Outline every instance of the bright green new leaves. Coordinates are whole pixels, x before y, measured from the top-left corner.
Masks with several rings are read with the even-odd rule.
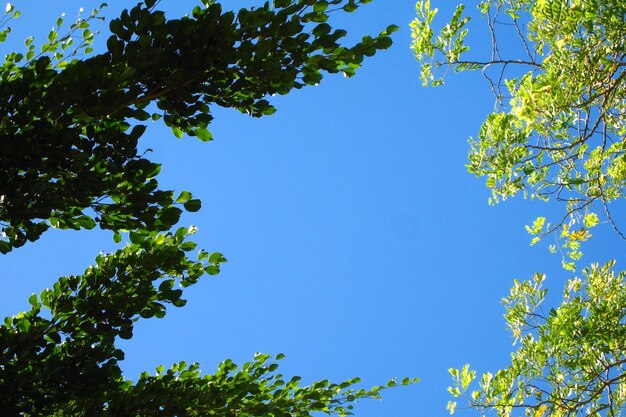
[[[566,203],[565,215],[551,222],[541,216],[526,228],[535,244],[547,233],[558,232],[561,247],[551,246],[550,250],[563,252],[563,268],[573,271],[581,256],[580,245],[592,236],[589,230],[601,222],[600,211],[621,237],[610,208],[610,202],[625,197],[626,175],[626,43],[626,2],[622,0],[484,0],[477,6],[488,26],[491,48],[473,55],[464,43],[469,19],[463,16],[463,6],[458,7],[449,23],[436,36],[433,27],[436,10],[432,10],[428,1],[418,2],[418,17],[413,23],[413,50],[420,64],[423,84],[439,85],[444,82],[437,69],[482,70],[496,98],[497,110],[489,115],[481,127],[477,137],[470,140],[469,171],[486,179],[494,203],[521,193],[526,197],[543,201],[552,199]],[[593,265],[583,271],[583,276],[567,282],[562,304],[546,313],[541,306],[547,296],[542,286],[545,276],[538,274],[531,281],[515,282],[509,297],[504,299],[507,324],[519,348],[512,355],[510,366],[495,373],[485,373],[478,380],[478,389],[468,390],[477,374],[468,367],[450,370],[455,384],[448,390],[455,398],[467,393],[470,406],[485,414],[490,411],[502,417],[524,416],[535,417],[621,416],[626,404],[626,290],[625,273],[614,273],[612,261],[604,266]],[[447,409],[453,414],[458,403],[451,401]]]
[[[623,0],[569,1],[518,0],[514,1],[486,0],[479,5],[491,35],[491,49],[470,54],[464,42],[467,30],[468,17],[462,17],[463,7],[459,6],[448,24],[435,36],[432,23],[436,10],[431,9],[428,1],[418,2],[418,17],[413,24],[413,49],[421,65],[423,83],[437,85],[444,81],[433,74],[436,68],[460,70],[481,69],[496,96],[499,110],[489,115],[476,137],[470,141],[469,171],[486,179],[488,187],[492,189],[492,202],[498,202],[521,192],[526,197],[544,200],[554,199],[566,203],[566,214],[546,224],[542,234],[553,232],[568,224],[569,228],[579,231],[586,218],[594,212],[606,213],[604,217],[621,235],[610,210],[610,202],[623,198],[626,184],[626,78],[625,66],[626,4]]]
[[[141,123],[149,119],[163,121],[177,138],[186,134],[207,142],[213,138],[207,127],[212,120],[211,105],[230,107],[255,117],[273,114],[275,110],[267,97],[320,83],[327,72],[352,76],[365,58],[391,46],[390,34],[398,28],[391,25],[377,36],[365,36],[354,46],[344,46],[341,41],[348,33],[327,23],[334,12],[352,12],[367,0],[297,1],[277,1],[272,5],[229,12],[211,0],[181,19],[167,19],[164,12],[156,10],[154,1],[146,0],[110,21],[106,52],[79,60],[80,53],[89,55],[94,34],[89,28],[90,20],[99,18],[97,9],[88,19],[81,19],[62,34],[63,17],[59,19],[47,42],[38,49],[31,38],[26,41],[26,54],[10,53],[0,72],[0,224],[3,232],[0,238],[0,252],[4,253],[39,238],[49,227],[78,229],[96,226],[113,231],[142,228],[151,231],[167,230],[177,216],[172,206],[172,192],[160,190],[156,177],[159,166],[138,153],[137,146],[146,129]],[[187,202],[184,207],[191,212],[199,209],[199,203]],[[12,10],[7,16],[16,17]]]
[[[547,416],[566,417],[589,416],[621,416],[626,405],[626,382],[625,376],[626,354],[626,290],[625,273],[614,273],[612,262],[602,266],[594,265],[584,270],[582,278],[573,278],[567,282],[562,305],[545,313],[540,306],[547,294],[541,286],[544,276],[538,275],[530,281],[515,284],[509,297],[504,299],[507,324],[520,347],[512,355],[511,365],[495,374],[487,373],[480,376],[478,389],[469,393],[468,386],[476,375],[466,367],[461,370],[451,370],[456,384],[449,389],[456,397],[468,393],[470,404],[484,413],[491,411],[502,417],[520,416],[535,417]],[[453,412],[456,404],[451,402],[448,409]]]
[[[436,38],[432,28],[432,24],[438,10],[430,8],[430,0],[416,2],[417,17],[411,24],[411,28],[413,40],[412,47],[416,57],[420,64],[420,77],[424,85],[431,85],[435,86],[443,84],[443,79],[434,75],[434,71],[439,67],[446,64],[454,64],[460,69],[468,69],[469,64],[460,62],[460,55],[469,49],[463,42],[468,32],[464,27],[469,21],[469,17],[463,17],[464,5],[458,5],[449,23],[441,29],[440,33]],[[444,61],[438,62],[439,54]]]

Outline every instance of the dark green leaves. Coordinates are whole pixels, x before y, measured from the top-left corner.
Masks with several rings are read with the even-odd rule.
[[[196,228],[179,228],[171,232],[185,211],[196,212],[202,203],[188,191],[161,190],[157,179],[161,166],[149,159],[150,151],[139,153],[139,144],[148,129],[141,122],[162,120],[178,139],[186,135],[210,142],[211,105],[231,108],[258,118],[276,112],[268,97],[321,82],[326,72],[354,75],[364,58],[390,46],[389,30],[351,46],[341,45],[347,31],[331,26],[331,12],[353,11],[367,0],[275,0],[273,5],[225,13],[217,2],[206,0],[183,19],[167,19],[165,13],[155,9],[159,1],[145,0],[110,21],[106,50],[95,56],[90,46],[95,36],[89,21],[100,18],[97,11],[72,25],[65,35],[60,31],[62,16],[44,45],[38,46],[28,37],[25,54],[8,52],[0,76],[0,250],[1,254],[39,238],[50,226],[59,229],[103,229],[112,231],[113,241],[127,245],[112,253],[101,253],[82,275],[61,277],[51,288],[29,298],[30,310],[6,319],[0,330],[0,397],[5,415],[121,416],[158,415],[165,417],[188,415],[307,417],[320,412],[350,415],[354,400],[377,396],[382,387],[352,390],[357,378],[337,385],[325,380],[301,388],[298,377],[285,379],[265,354],[240,367],[226,359],[213,375],[201,375],[198,366],[181,362],[168,369],[159,366],[155,377],[143,372],[135,382],[124,379],[118,363],[125,355],[115,344],[121,339],[131,339],[137,320],[164,317],[171,306],[185,306],[184,289],[196,283],[204,274],[215,275],[227,260],[220,252],[207,253],[187,239]],[[10,33],[8,28],[0,32],[0,42]]]
[[[182,212],[179,208],[173,207],[169,207],[162,211],[157,219],[161,222],[169,229],[169,228],[177,223],[179,219]]]
[[[198,199],[193,199],[184,203],[183,205],[186,210],[190,212],[195,212],[200,210],[201,206],[201,201]]]
[[[215,273],[226,259],[218,252],[210,254],[200,250],[197,261],[190,261],[184,254],[196,246],[186,238],[195,230],[180,228],[174,233],[142,235],[131,234],[131,243],[115,253],[98,255],[95,264],[86,269],[83,275],[62,277],[53,287],[29,298],[31,310],[6,320],[0,328],[0,346],[11,346],[12,350],[0,350],[3,375],[11,375],[11,390],[2,390],[10,414],[52,415],[62,409],[69,415],[81,415],[85,410],[97,408],[102,416],[139,415],[148,407],[158,407],[164,416],[176,416],[180,409],[208,410],[225,415],[233,412],[263,415],[291,415],[305,417],[320,411],[342,415],[349,414],[357,400],[365,398],[379,398],[380,390],[397,385],[394,379],[384,386],[356,390],[352,386],[360,381],[356,378],[337,384],[324,380],[302,387],[297,376],[286,378],[278,373],[278,364],[271,361],[269,355],[256,354],[254,360],[239,367],[230,360],[223,361],[214,373],[202,375],[197,364],[177,363],[168,370],[159,365],[155,376],[143,372],[135,383],[122,377],[118,363],[124,353],[115,347],[116,340],[132,338],[135,320],[159,317],[166,315],[168,305],[184,307],[183,288],[196,282],[206,272]],[[84,384],[76,383],[89,377],[89,393],[84,392]],[[39,314],[42,307],[49,309],[44,318]],[[414,382],[404,379],[403,384]],[[18,357],[13,351],[22,352]]]
[[[162,230],[178,220],[179,215],[164,198],[156,180],[159,168],[137,152],[138,141],[145,135],[146,127],[135,123],[149,120],[163,120],[175,137],[194,136],[203,141],[213,140],[207,125],[212,121],[210,105],[234,108],[256,117],[271,115],[276,111],[266,97],[322,82],[325,73],[337,73],[352,76],[365,58],[391,46],[390,29],[375,37],[365,36],[362,41],[351,47],[340,44],[347,31],[333,28],[329,19],[335,11],[352,11],[369,1],[346,0],[276,1],[275,8],[265,7],[240,10],[237,15],[223,11],[219,3],[207,2],[206,7],[194,9],[191,17],[169,20],[149,2],[140,3],[109,23],[111,34],[106,43],[107,51],[81,60],[63,58],[62,68],[55,57],[45,53],[38,57],[30,49],[23,66],[11,65],[0,79],[0,115],[0,148],[0,224],[7,236],[0,239],[0,251],[5,252],[39,236],[49,224],[57,228],[77,229],[98,227],[115,231],[142,228],[152,231]],[[89,28],[89,20],[98,18],[97,13],[72,25],[71,33],[78,32],[86,45],[95,35]],[[200,201],[191,199],[182,203],[187,211],[199,211]],[[46,47],[50,50],[61,48],[61,34]],[[17,54],[9,54],[11,60],[18,62]],[[25,149],[38,149],[33,153],[25,153]],[[26,46],[35,48],[31,38]]]
[[[378,38],[376,42],[376,48],[379,49],[388,49],[393,43],[393,42],[390,37],[384,36],[379,38]]]
[[[312,32],[316,37],[319,37],[328,34],[331,30],[331,26],[326,23],[321,23],[317,25],[316,25]]]
[[[175,201],[177,203],[182,203],[185,210],[191,212],[195,212],[200,210],[201,206],[201,201],[198,199],[193,199],[191,193],[187,191],[183,191]]]
[[[124,354],[115,347],[116,338],[127,339],[132,337],[135,320],[141,318],[164,317],[168,303],[176,307],[185,305],[182,288],[195,283],[209,266],[219,267],[220,256],[214,260],[191,261],[184,255],[196,245],[187,239],[194,229],[181,228],[174,234],[149,234],[131,233],[131,243],[114,253],[98,255],[95,264],[86,269],[83,275],[60,278],[51,289],[44,290],[39,297],[34,294],[28,299],[32,310],[7,319],[0,330],[0,359],[3,377],[10,376],[11,391],[0,380],[0,387],[11,415],[51,415],[65,409],[71,415],[78,415],[69,410],[83,410],[96,403],[102,411],[117,394],[121,395],[127,385],[117,364]],[[82,384],[76,383],[88,377],[90,392],[85,392]],[[77,408],[67,408],[69,399]],[[41,307],[50,310],[40,316]],[[13,355],[14,350],[21,352],[19,356]]]
[[[12,250],[12,246],[10,242],[4,241],[0,241],[0,252],[1,254],[5,254],[11,251]]]

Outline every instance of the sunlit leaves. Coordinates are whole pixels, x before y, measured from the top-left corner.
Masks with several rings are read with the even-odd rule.
[[[480,3],[479,10],[485,16],[491,48],[460,58],[467,50],[464,40],[467,17],[462,17],[463,6],[458,7],[449,22],[435,35],[433,20],[437,10],[431,7],[429,1],[417,2],[417,18],[413,23],[413,49],[422,69],[422,81],[427,84],[440,84],[442,79],[433,74],[436,68],[460,70],[481,69],[496,98],[497,111],[487,117],[476,138],[470,141],[469,171],[487,179],[487,185],[492,191],[491,203],[522,193],[526,197],[543,201],[556,200],[564,203],[567,214],[553,221],[547,233],[557,232],[564,223],[584,224],[590,211],[605,213],[604,220],[621,234],[618,221],[611,215],[610,202],[623,198],[626,185],[625,141],[626,125],[625,113],[626,81],[623,64],[625,23],[623,3],[605,0],[598,2],[517,0],[513,1],[487,0]],[[574,258],[580,254],[575,248]]]
[[[433,21],[436,11],[427,0],[417,3],[417,18],[412,24],[415,54],[421,66],[423,84],[438,85],[444,81],[435,74],[437,69],[461,71],[481,69],[496,99],[496,111],[487,116],[476,137],[470,140],[468,171],[486,179],[486,185],[492,191],[491,204],[520,194],[541,201],[555,200],[565,202],[566,214],[552,222],[541,216],[526,227],[535,245],[544,235],[555,233],[558,243],[549,246],[553,253],[561,253],[563,269],[573,272],[582,256],[581,245],[591,237],[590,229],[601,223],[600,213],[605,213],[605,220],[624,238],[611,213],[609,203],[625,196],[625,104],[626,90],[624,66],[625,43],[624,1],[602,1],[484,0],[477,6],[487,24],[489,48],[474,55],[460,56],[469,50],[464,44],[466,18],[462,17],[463,6],[458,6],[452,19],[435,35]],[[503,300],[507,325],[518,348],[511,356],[511,365],[494,373],[483,373],[476,388],[468,388],[476,374],[467,367],[449,370],[454,380],[449,392],[454,397],[467,396],[467,403],[484,415],[540,417],[621,416],[626,404],[626,349],[623,342],[626,338],[626,274],[612,272],[613,261],[602,266],[593,265],[566,283],[563,301],[557,308],[543,308],[547,292],[542,286],[546,276],[537,274],[529,281],[515,281],[509,296]],[[448,402],[448,411],[453,414],[457,408],[457,400]]]
[[[626,404],[626,396],[623,387],[624,365],[626,361],[626,349],[623,343],[626,333],[626,288],[625,273],[614,273],[612,262],[602,266],[594,265],[584,270],[582,278],[573,278],[567,282],[562,304],[555,309],[546,312],[540,307],[546,297],[546,290],[541,287],[544,277],[539,275],[526,282],[516,282],[509,297],[504,299],[507,323],[519,347],[512,356],[511,365],[494,374],[486,373],[481,377],[479,387],[471,392],[468,388],[474,375],[467,366],[460,370],[451,370],[454,382],[450,390],[456,397],[467,393],[470,404],[482,412],[493,411],[497,416],[523,415],[534,417],[549,415],[572,417],[583,415],[619,414]],[[453,413],[456,404],[452,401],[448,408]]]
[[[469,21],[469,17],[463,16],[464,6],[458,4],[449,23],[445,25],[436,37],[432,27],[433,21],[438,12],[438,8],[431,8],[431,0],[418,1],[416,5],[417,17],[411,24],[411,29],[413,41],[411,46],[420,66],[420,75],[423,85],[430,85],[435,86],[443,84],[443,78],[437,77],[433,71],[440,67],[443,63],[452,64],[459,62],[461,54],[470,49],[463,43],[468,32],[465,27]],[[442,56],[444,62],[439,62],[437,54]],[[474,69],[467,67],[466,69]]]

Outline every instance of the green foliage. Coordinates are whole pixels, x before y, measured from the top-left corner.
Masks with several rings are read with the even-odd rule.
[[[119,363],[125,356],[115,343],[132,337],[137,320],[165,317],[167,306],[183,307],[185,288],[196,283],[204,274],[217,275],[226,259],[220,252],[207,253],[188,239],[195,227],[174,229],[183,211],[196,212],[202,205],[189,191],[160,190],[157,179],[161,166],[138,153],[137,145],[147,129],[141,122],[161,120],[179,138],[186,134],[210,142],[211,105],[235,108],[256,118],[275,113],[267,97],[320,83],[327,72],[352,76],[365,58],[389,47],[395,25],[348,48],[340,42],[347,32],[326,24],[333,11],[352,12],[371,0],[276,0],[261,7],[226,13],[216,1],[208,0],[181,19],[167,19],[154,0],[144,0],[109,23],[110,34],[103,53],[93,54],[90,22],[101,19],[99,8],[64,29],[64,16],[59,18],[44,44],[38,47],[31,36],[25,42],[26,52],[9,52],[0,71],[0,253],[6,253],[40,237],[48,229],[110,229],[117,244],[127,233],[128,244],[113,253],[101,254],[82,275],[61,277],[52,287],[29,297],[30,310],[5,319],[0,328],[0,403],[8,416],[308,416],[318,412],[349,416],[356,400],[379,397],[380,390],[397,385],[395,380],[368,390],[352,388],[358,378],[337,384],[324,380],[300,387],[299,377],[284,379],[268,356],[259,354],[240,367],[226,359],[213,374],[202,374],[198,364],[177,363],[167,370],[160,365],[153,376],[143,372],[136,381],[123,378]],[[11,33],[7,24],[20,15],[10,3],[0,24],[0,43]],[[403,386],[417,381],[404,378]]]
[[[592,237],[590,231],[603,220],[611,224],[620,237],[626,238],[613,219],[610,203],[625,197],[626,175],[626,61],[626,2],[621,0],[484,0],[477,7],[488,26],[491,48],[473,55],[464,43],[469,17],[462,17],[463,7],[459,5],[451,20],[436,37],[433,22],[437,9],[431,10],[428,0],[418,2],[417,18],[413,23],[413,50],[421,66],[422,80],[425,85],[441,85],[444,78],[436,74],[436,69],[481,70],[496,97],[496,111],[488,115],[476,138],[471,139],[468,168],[471,173],[485,178],[494,203],[519,194],[542,201],[555,200],[565,202],[565,215],[553,222],[541,216],[526,228],[535,244],[546,234],[558,233],[559,245],[550,245],[550,251],[563,253],[563,268],[576,271],[576,262],[582,258],[581,243]],[[626,273],[614,273],[612,261],[602,266],[595,264],[583,270],[583,275],[567,281],[562,303],[546,313],[542,308],[547,292],[542,286],[545,277],[538,273],[531,281],[515,282],[509,297],[503,300],[506,310],[505,318],[518,348],[511,356],[511,365],[494,373],[485,373],[478,380],[478,388],[469,389],[477,374],[468,367],[450,370],[454,383],[449,392],[455,397],[466,395],[470,406],[484,415],[491,412],[503,417],[579,417],[621,416],[626,408]],[[457,409],[457,401],[449,401],[448,410],[453,414]]]
[[[604,218],[624,237],[613,219],[609,206],[612,201],[623,198],[626,184],[626,118],[626,87],[624,66],[626,25],[623,18],[626,11],[626,2],[611,0],[592,1],[540,0],[485,0],[480,3],[479,10],[487,22],[491,37],[491,48],[466,58],[460,56],[470,48],[464,43],[469,17],[462,17],[463,7],[459,6],[448,24],[435,36],[432,26],[436,9],[432,10],[428,1],[418,2],[418,17],[413,23],[413,50],[421,66],[422,78],[425,84],[440,85],[444,80],[434,75],[434,68],[451,68],[457,71],[481,69],[496,96],[498,109],[487,117],[476,138],[470,139],[469,172],[486,178],[494,203],[520,193],[527,197],[544,201],[555,199],[565,203],[566,211],[562,218],[547,223],[541,234],[556,232],[567,223],[582,224],[590,217],[605,212]]]
[[[54,415],[55,410],[66,410],[70,416],[85,410],[103,410],[112,390],[116,391],[127,385],[122,378],[118,362],[124,358],[124,353],[115,346],[116,339],[131,339],[136,320],[165,316],[167,303],[177,307],[184,306],[183,289],[197,282],[207,268],[218,268],[225,260],[221,255],[208,257],[201,252],[196,260],[188,259],[187,252],[194,247],[187,238],[195,229],[180,228],[173,233],[152,233],[143,235],[114,253],[100,254],[83,275],[62,277],[52,287],[30,297],[31,310],[6,318],[0,329],[0,361],[2,368],[0,375],[0,396],[3,404],[13,407],[10,415]]]
[[[391,380],[386,386],[363,390],[349,389],[358,379],[338,384],[322,381],[300,388],[297,376],[285,382],[284,377],[276,373],[277,363],[266,363],[270,356],[258,354],[253,361],[239,368],[228,360],[221,363],[214,374],[201,375],[198,364],[188,366],[183,362],[176,364],[166,371],[160,365],[154,377],[143,372],[136,383],[123,378],[118,364],[125,356],[115,345],[116,338],[130,339],[136,320],[165,316],[167,303],[181,308],[185,303],[182,297],[184,288],[195,283],[210,268],[218,268],[225,260],[221,254],[200,252],[195,262],[188,259],[186,253],[193,249],[186,237],[194,231],[182,228],[173,233],[152,234],[113,253],[99,255],[83,275],[63,277],[53,287],[29,298],[31,310],[6,319],[0,330],[0,361],[2,368],[0,375],[0,398],[8,415],[82,415],[105,416],[130,415],[190,416],[214,414],[225,415],[285,415],[307,416],[316,411],[342,415],[350,414],[355,399],[378,396],[380,390],[396,384]]]
[[[434,36],[432,24],[439,9],[431,9],[430,0],[418,1],[416,5],[417,17],[411,24],[411,28],[413,39],[412,48],[421,66],[421,79],[423,84],[436,86],[443,84],[443,79],[434,75],[433,70],[445,64],[457,64],[462,53],[466,52],[469,48],[463,43],[468,31],[464,28],[470,19],[462,16],[464,9],[462,4],[458,5],[449,23],[442,28],[438,36]],[[458,69],[468,69],[462,64],[458,64]],[[442,61],[437,61],[435,57],[441,55]]]
[[[226,13],[217,2],[207,1],[188,16],[178,19],[166,19],[164,12],[155,9],[152,1],[142,2],[109,23],[110,34],[106,52],[79,59],[80,54],[89,54],[94,34],[89,29],[90,20],[99,18],[98,9],[87,19],[80,19],[61,37],[62,17],[39,51],[29,37],[26,54],[10,53],[0,72],[0,219],[3,234],[0,238],[0,251],[5,252],[35,240],[51,226],[64,229],[101,228],[116,231],[142,228],[153,231],[165,231],[178,220],[172,191],[160,191],[156,177],[160,167],[138,153],[137,144],[147,128],[140,123],[149,120],[162,120],[178,138],[185,134],[207,141],[213,138],[207,128],[212,119],[210,105],[233,108],[255,117],[272,114],[275,110],[266,98],[321,82],[325,73],[340,73],[352,77],[364,58],[392,45],[389,35],[398,28],[392,25],[377,36],[364,36],[361,42],[349,47],[340,44],[347,31],[333,28],[327,23],[333,10],[353,11],[361,4],[370,1],[338,0],[320,2],[293,0]],[[190,202],[185,208],[192,211],[200,206]],[[17,17],[16,11],[10,11],[7,18]]]
[[[504,299],[507,324],[520,348],[512,355],[511,365],[495,373],[485,373],[479,378],[479,388],[468,393],[468,387],[476,375],[467,366],[461,370],[451,370],[455,383],[450,392],[457,397],[467,393],[470,405],[484,413],[491,410],[501,417],[520,415],[531,417],[551,416],[560,417],[591,416],[620,416],[626,405],[626,382],[624,378],[626,359],[626,309],[626,272],[614,273],[611,262],[601,266],[597,264],[583,270],[583,278],[573,278],[567,282],[562,304],[546,313],[540,308],[546,297],[546,290],[541,288],[545,276],[537,275],[530,281],[516,282],[509,297]],[[449,409],[453,413],[457,402],[450,402]]]

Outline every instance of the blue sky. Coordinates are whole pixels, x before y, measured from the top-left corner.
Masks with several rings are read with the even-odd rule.
[[[184,217],[180,224],[200,227],[195,239],[205,250],[222,252],[229,260],[218,277],[208,277],[187,292],[188,305],[181,309],[170,309],[165,319],[139,322],[133,340],[121,343],[128,356],[123,366],[128,378],[180,360],[201,362],[203,370],[210,373],[221,359],[230,358],[240,363],[252,358],[254,352],[286,353],[281,372],[300,375],[307,381],[324,378],[339,380],[360,376],[366,385],[382,384],[392,377],[415,376],[423,379],[418,385],[387,391],[382,402],[366,401],[357,408],[358,416],[445,416],[449,367],[471,363],[480,370],[494,370],[507,364],[512,340],[506,332],[499,299],[506,295],[514,278],[525,279],[538,271],[547,272],[557,295],[568,274],[560,268],[560,257],[548,253],[546,246],[529,247],[530,237],[522,227],[553,207],[516,198],[494,207],[487,205],[488,191],[483,181],[466,173],[467,141],[493,107],[493,97],[480,74],[449,75],[445,87],[426,89],[420,86],[418,66],[411,54],[408,25],[415,15],[413,0],[377,0],[351,15],[338,16],[337,23],[354,34],[377,33],[393,22],[401,27],[393,47],[366,61],[353,80],[331,75],[319,86],[273,99],[279,111],[271,117],[256,120],[232,110],[214,109],[213,142],[203,143],[188,137],[178,140],[158,123],[150,126],[141,147],[154,149],[150,158],[162,163],[161,187],[191,191],[204,202],[202,211]],[[99,252],[116,248],[108,233],[56,231],[0,259],[4,280],[1,314],[14,314],[26,308],[28,295],[49,286],[61,275],[81,273]],[[5,50],[21,48],[21,41],[27,34],[47,32],[61,11],[72,17],[81,6],[90,9],[90,5],[70,0],[59,5],[40,0],[14,2],[23,13]],[[585,259],[602,261],[618,255],[620,245],[606,225],[589,244]],[[194,1],[161,1],[174,17],[192,8]],[[112,1],[103,15],[109,16],[134,2]],[[453,2],[436,1],[444,18],[450,15]],[[239,8],[255,1],[224,2],[226,8]],[[477,38],[477,49],[485,45]]]

